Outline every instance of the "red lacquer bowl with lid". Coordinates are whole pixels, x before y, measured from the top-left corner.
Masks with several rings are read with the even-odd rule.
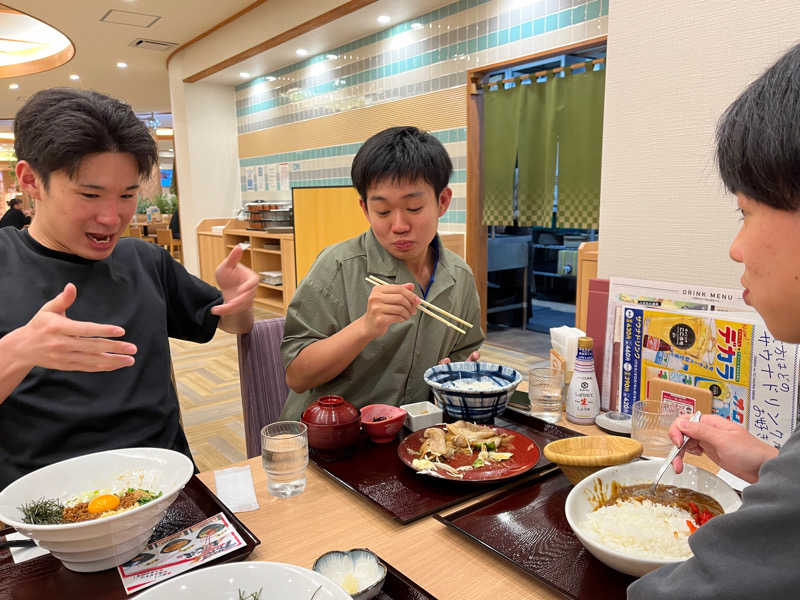
[[[338,450],[354,445],[358,439],[361,425],[359,411],[350,403],[344,400],[341,396],[330,395],[321,397],[306,408],[301,417],[302,422],[306,424],[308,429],[308,443],[311,448],[325,451]]]

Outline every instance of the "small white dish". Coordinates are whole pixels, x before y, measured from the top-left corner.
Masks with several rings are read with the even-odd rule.
[[[366,549],[359,548],[346,551],[331,551],[324,554],[317,559],[312,566],[312,570],[327,577],[340,586],[355,600],[370,600],[379,594],[383,586],[388,572],[387,568],[374,553]]]
[[[414,432],[443,422],[443,410],[432,403],[428,401],[414,403],[399,406],[408,413],[404,422],[405,427]]]
[[[630,436],[632,420],[631,415],[617,411],[600,412],[595,419],[595,424],[603,430],[612,433]]]

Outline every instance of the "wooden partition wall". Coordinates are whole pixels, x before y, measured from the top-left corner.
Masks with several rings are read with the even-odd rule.
[[[466,184],[467,206],[466,229],[466,260],[473,271],[480,299],[482,315],[481,326],[486,332],[487,316],[488,247],[487,238],[487,229],[483,222],[483,200],[481,170],[481,159],[483,116],[483,94],[479,86],[488,74],[515,66],[549,57],[588,49],[606,43],[607,36],[600,36],[585,41],[506,61],[496,63],[467,71],[467,180]]]
[[[359,235],[368,229],[369,225],[360,207],[358,191],[349,186],[331,187],[293,188],[292,193],[294,216],[294,234],[296,269],[296,276],[298,284],[309,270],[320,252],[329,245],[346,240]]]

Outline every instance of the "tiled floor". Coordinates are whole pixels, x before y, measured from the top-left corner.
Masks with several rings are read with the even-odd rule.
[[[171,340],[171,350],[184,426],[195,460],[201,471],[220,468],[231,463],[246,459],[236,343],[236,336],[219,330],[211,342],[204,344]],[[489,332],[488,341],[481,349],[482,360],[508,365],[515,368],[525,375],[530,367],[545,360],[549,351],[549,336],[515,329]],[[260,319],[276,316],[258,309],[255,318]]]

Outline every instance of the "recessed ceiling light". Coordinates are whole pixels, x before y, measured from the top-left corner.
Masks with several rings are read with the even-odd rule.
[[[173,135],[173,129],[171,128],[157,128],[156,131],[156,135],[159,136],[163,136],[168,137]]]
[[[121,69],[127,68],[128,66],[129,65],[125,62],[120,61],[116,63],[116,66]]]
[[[383,24],[388,24],[391,20],[392,19],[388,16],[386,15],[382,15],[377,17],[377,19],[378,23]]]
[[[274,76],[267,76],[266,79],[267,81],[271,82],[276,80],[276,77]]]
[[[68,77],[72,80],[79,80],[80,78],[81,77],[77,74],[72,74]]]
[[[334,60],[338,59],[338,55],[334,54],[326,54],[326,59],[329,60]]]
[[[296,54],[300,56],[306,56],[308,55],[308,51],[307,50],[303,48],[300,48],[296,50]]]
[[[9,89],[15,90],[19,88],[19,84],[15,83],[11,83],[9,86]]]
[[[250,73],[246,72],[240,72],[239,75],[242,78],[250,78]]]
[[[410,28],[416,30],[421,29],[425,26],[421,23],[417,22],[413,22],[412,24],[411,22]]]

